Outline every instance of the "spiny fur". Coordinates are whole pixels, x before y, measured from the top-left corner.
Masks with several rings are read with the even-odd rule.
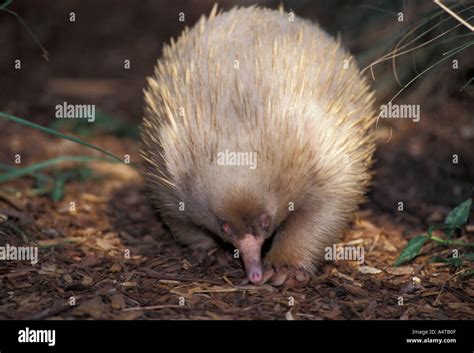
[[[185,228],[183,224],[197,224],[207,228],[207,218],[212,218],[211,210],[221,207],[220,199],[240,198],[244,203],[258,201],[251,195],[261,195],[264,203],[278,213],[285,213],[290,203],[295,205],[293,221],[288,222],[288,233],[276,238],[267,260],[280,265],[291,264],[313,271],[325,247],[337,241],[364,196],[371,179],[370,169],[374,147],[373,125],[375,121],[372,94],[350,55],[333,39],[315,24],[297,17],[291,23],[285,13],[257,7],[237,8],[218,14],[215,7],[207,19],[202,17],[194,27],[166,46],[145,91],[145,115],[141,130],[147,181],[159,211],[179,240],[191,244],[203,241],[205,247],[212,244],[201,237],[186,235],[186,231],[199,232],[199,227]],[[227,150],[257,152],[258,165],[256,169],[217,166],[216,153]],[[177,211],[182,201],[186,212]]]

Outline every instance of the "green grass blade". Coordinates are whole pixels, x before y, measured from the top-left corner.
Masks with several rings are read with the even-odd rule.
[[[14,0],[7,0],[2,4],[0,6],[0,10],[3,10],[7,8],[13,1]]]
[[[39,170],[44,169],[57,164],[70,161],[79,162],[102,161],[117,163],[116,161],[106,158],[87,156],[62,156],[59,157],[36,163],[32,165],[22,168],[12,170],[4,174],[0,175],[0,183],[6,182],[23,176],[32,174]]]
[[[0,117],[21,124],[25,126],[31,127],[36,129],[61,138],[69,140],[84,146],[98,151],[114,159],[123,163],[123,160],[115,155],[87,142],[75,137],[64,134],[60,132],[43,126],[29,121],[21,118],[17,117],[1,112],[0,113]]]

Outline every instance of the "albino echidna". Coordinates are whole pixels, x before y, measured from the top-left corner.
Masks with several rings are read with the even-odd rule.
[[[207,251],[220,239],[232,244],[239,250],[249,280],[253,283],[263,283],[270,279],[273,284],[305,285],[323,256],[325,248],[337,242],[364,196],[371,177],[370,168],[374,147],[373,125],[375,121],[373,95],[350,54],[335,40],[313,23],[284,12],[255,7],[237,8],[218,14],[215,7],[207,19],[201,18],[195,26],[165,48],[145,91],[145,117],[141,127],[142,153],[146,167],[146,179],[160,214],[176,239],[198,250]],[[261,265],[262,244],[267,240],[272,244]]]

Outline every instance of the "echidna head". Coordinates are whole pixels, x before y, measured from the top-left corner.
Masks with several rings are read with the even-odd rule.
[[[264,241],[272,236],[279,225],[281,221],[281,217],[277,214],[276,209],[263,195],[258,196],[245,191],[246,189],[220,196],[211,211],[216,220],[217,227],[216,234],[225,241],[233,245],[238,249],[244,264],[248,279],[253,283],[260,282],[263,274],[261,256],[261,249]]]

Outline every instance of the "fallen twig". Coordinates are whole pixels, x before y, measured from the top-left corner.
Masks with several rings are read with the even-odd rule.
[[[223,285],[222,281],[219,281],[210,279],[206,279],[184,276],[172,275],[159,273],[155,271],[150,269],[144,268],[143,271],[142,275],[154,278],[165,280],[169,280],[181,282],[205,283],[209,284],[218,285]]]
[[[157,305],[153,306],[137,307],[125,308],[121,310],[124,311],[132,311],[151,310],[155,310],[169,308],[185,308],[185,306],[181,305]]]

